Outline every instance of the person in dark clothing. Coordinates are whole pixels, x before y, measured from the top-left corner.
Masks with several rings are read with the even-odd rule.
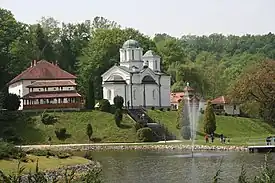
[[[221,143],[225,142],[224,141],[224,135],[222,134],[221,133],[220,138]]]
[[[213,144],[214,140],[214,134],[212,132],[211,137],[211,141]]]
[[[266,138],[266,143],[267,145],[271,145],[271,137],[270,136]]]

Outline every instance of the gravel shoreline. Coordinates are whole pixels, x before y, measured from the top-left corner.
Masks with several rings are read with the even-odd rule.
[[[71,144],[67,145],[63,144],[65,145],[55,145],[27,146],[21,146],[22,150],[41,149],[49,149],[59,151],[102,151],[123,150],[153,150],[157,151],[166,150],[191,150],[192,146],[191,145],[175,144],[167,144],[141,145],[106,145],[84,144]],[[195,145],[193,150],[202,151],[248,151],[248,148],[244,146],[217,146],[199,145]]]

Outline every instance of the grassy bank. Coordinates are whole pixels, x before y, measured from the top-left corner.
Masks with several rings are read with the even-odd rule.
[[[68,143],[90,143],[86,134],[86,128],[88,123],[91,123],[93,128],[93,133],[92,137],[95,142],[136,142],[136,134],[133,126],[134,124],[132,120],[125,115],[120,128],[117,127],[115,123],[113,114],[97,111],[92,111],[90,112],[63,112],[48,113],[57,117],[57,122],[53,125],[46,125],[41,122],[40,114],[24,114],[23,117],[18,118],[16,121],[8,121],[7,124],[12,124],[17,133],[23,140],[23,144],[47,144],[50,136],[52,140],[51,143],[53,144]],[[60,140],[56,137],[55,132],[56,128],[65,128],[69,137],[64,140]]]
[[[264,143],[264,140],[268,135],[275,134],[275,128],[270,125],[260,120],[256,119],[238,117],[224,116],[220,116],[216,115],[216,119],[217,127],[216,133],[221,134],[221,133],[231,138],[231,144],[241,145],[245,145],[252,144],[259,141],[258,139],[263,139],[262,143]],[[180,132],[176,127],[177,121],[177,112],[173,111],[169,111],[149,110],[148,113],[152,118],[161,121],[170,131],[176,135],[178,139],[181,139]],[[197,144],[204,144],[203,122],[204,121],[200,120],[198,125],[197,138]],[[220,142],[217,140],[214,144],[220,145]]]
[[[39,156],[29,155],[26,157],[30,160],[26,163],[24,162],[20,162],[20,165],[24,167],[26,167],[25,168],[24,172],[27,173],[30,171],[35,171],[36,163],[37,159],[38,161],[40,170],[49,170],[56,169],[60,167],[73,165],[84,164],[89,163],[89,160],[86,159],[81,157],[73,156],[65,159],[61,159],[54,157],[50,157],[48,158],[44,156]],[[0,160],[0,168],[4,173],[8,173],[9,174],[16,171],[18,167],[18,160],[13,159],[11,160]]]

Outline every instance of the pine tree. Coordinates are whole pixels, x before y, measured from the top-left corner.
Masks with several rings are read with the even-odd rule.
[[[215,116],[212,105],[210,101],[208,101],[207,106],[205,110],[204,117],[204,132],[208,134],[214,133],[216,130],[216,121]]]
[[[92,76],[89,81],[88,92],[87,96],[86,97],[86,108],[89,109],[94,109],[95,104],[94,91],[94,84],[92,78]]]

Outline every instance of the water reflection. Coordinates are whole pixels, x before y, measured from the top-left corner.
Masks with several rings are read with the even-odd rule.
[[[195,158],[191,158],[190,152],[175,151],[171,152],[167,151],[163,152],[150,151],[146,152],[142,151],[125,151],[121,152],[93,152],[94,159],[100,161],[103,166],[104,179],[106,183],[183,183],[206,183],[211,182],[220,165],[221,160],[224,159],[221,168],[222,172],[221,174],[222,182],[236,182],[240,172],[242,164],[245,164],[248,176],[256,176],[257,167],[260,167],[264,160],[264,154],[250,154],[246,152],[195,152],[194,154]],[[275,165],[274,159],[274,154],[270,154],[270,164]]]

